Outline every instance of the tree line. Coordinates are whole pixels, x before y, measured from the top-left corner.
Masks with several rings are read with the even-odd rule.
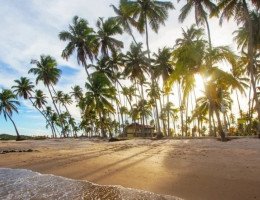
[[[35,75],[36,82],[32,83],[26,76],[14,81],[14,86],[10,89],[3,89],[0,95],[0,113],[12,122],[19,140],[19,133],[11,114],[18,111],[19,102],[18,97],[30,101],[46,121],[46,127],[51,129],[53,137],[77,137],[80,130],[87,136],[113,137],[122,133],[125,126],[132,122],[138,122],[143,125],[155,126],[156,132],[168,136],[220,136],[222,141],[226,140],[227,134],[253,135],[260,134],[259,72],[260,60],[260,4],[258,0],[186,0],[184,6],[180,9],[179,21],[183,23],[193,8],[195,23],[186,29],[182,29],[182,34],[171,47],[162,47],[156,52],[151,52],[149,36],[151,30],[158,33],[160,27],[165,24],[170,11],[174,9],[173,3],[166,1],[144,0],[120,0],[119,5],[110,5],[116,15],[108,18],[99,18],[95,27],[91,27],[86,19],[75,16],[67,30],[61,31],[58,36],[60,40],[66,42],[66,46],[61,55],[66,60],[76,55],[78,64],[84,68],[87,76],[84,89],[77,85],[72,87],[72,91],[68,93],[54,89],[62,73],[55,59],[49,55],[41,55],[39,59],[30,61],[33,66],[28,73]],[[228,46],[213,46],[209,18],[218,18],[221,25],[226,20],[234,19],[237,23],[238,29],[233,33],[239,54],[234,53]],[[81,120],[77,122],[72,116],[68,108],[74,100],[81,113]],[[124,42],[119,40],[117,36],[125,33],[129,34],[133,40],[129,48],[124,52]],[[196,89],[196,76],[201,76],[204,88],[202,95],[198,96]],[[35,87],[40,81],[47,88],[52,104],[47,103],[48,96]],[[245,95],[248,100],[248,108],[241,108],[240,95]],[[137,32],[145,35],[145,44],[138,41],[133,33]],[[237,101],[239,109],[239,116],[234,115],[233,101]],[[230,71],[223,70],[223,62],[230,64]]]

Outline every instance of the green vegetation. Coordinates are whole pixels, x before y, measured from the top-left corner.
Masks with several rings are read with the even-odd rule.
[[[19,140],[19,134],[14,122],[11,117],[13,111],[17,112],[18,101],[17,97],[30,101],[46,120],[46,127],[51,129],[53,137],[61,137],[78,136],[79,131],[90,137],[96,136],[109,137],[120,135],[129,122],[155,126],[157,133],[161,133],[166,136],[196,137],[207,136],[220,136],[222,141],[226,140],[227,135],[260,135],[260,104],[258,83],[259,79],[260,53],[260,24],[259,1],[231,0],[186,0],[179,17],[180,22],[184,21],[192,9],[195,9],[194,25],[186,29],[182,29],[182,36],[168,47],[162,47],[156,52],[151,52],[149,40],[149,30],[158,33],[160,26],[165,25],[169,12],[174,9],[173,3],[166,1],[142,0],[135,1],[120,0],[119,5],[111,5],[116,15],[109,18],[99,18],[95,27],[90,27],[87,20],[76,16],[72,20],[67,30],[61,31],[58,38],[67,44],[61,55],[66,61],[75,55],[79,64],[86,70],[87,78],[84,88],[73,86],[70,95],[54,89],[59,80],[61,72],[55,59],[48,55],[43,55],[37,60],[32,60],[31,64],[35,66],[28,71],[36,76],[36,85],[41,81],[48,90],[52,105],[48,105],[47,101],[48,97],[40,90],[35,89],[34,85],[26,76],[16,80],[12,90],[3,90],[0,94],[0,112],[6,119],[10,119],[14,126]],[[221,24],[232,17],[238,24],[238,30],[234,32],[234,40],[237,44],[238,55],[226,46],[213,46],[211,36],[209,18],[218,18]],[[74,101],[81,112],[81,120],[77,122],[72,116],[68,108]],[[133,40],[129,48],[116,37],[125,33],[129,34]],[[145,46],[134,37],[135,30],[141,34],[145,34]],[[198,97],[197,82],[197,77],[201,78],[203,92]],[[248,106],[242,108],[239,95],[244,95],[248,100]],[[234,115],[233,101],[237,101],[239,108],[239,116]],[[230,70],[223,70],[223,63],[228,63]],[[205,35],[204,25],[207,31]]]
[[[48,138],[44,136],[30,136],[20,135],[20,140],[43,140]],[[0,134],[0,140],[16,140],[17,138],[17,136],[6,134]]]

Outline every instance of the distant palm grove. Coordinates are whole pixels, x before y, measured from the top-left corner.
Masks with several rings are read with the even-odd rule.
[[[42,55],[38,58],[31,61],[32,67],[28,73],[35,75],[35,84],[25,77],[15,80],[12,89],[2,89],[0,96],[0,113],[14,125],[18,141],[20,136],[12,116],[13,112],[18,112],[19,102],[21,98],[30,102],[46,121],[46,128],[50,129],[53,137],[76,137],[82,134],[86,136],[115,137],[122,135],[125,126],[132,123],[154,126],[157,133],[172,137],[186,137],[219,136],[223,142],[228,135],[260,135],[260,103],[258,83],[260,79],[260,8],[260,0],[186,0],[180,12],[179,21],[183,22],[195,9],[194,23],[191,27],[182,29],[182,36],[167,47],[161,47],[155,52],[151,52],[149,36],[151,30],[158,34],[161,26],[165,25],[169,12],[174,12],[174,4],[168,1],[142,0],[120,0],[119,5],[111,5],[115,15],[111,17],[97,19],[96,27],[90,27],[87,20],[76,16],[72,20],[67,29],[60,32],[58,38],[67,44],[61,54],[62,58],[68,60],[75,55],[79,66],[84,67],[87,77],[84,88],[77,85],[73,86],[70,94],[55,90],[55,86],[62,74],[55,59],[49,55]],[[231,19],[236,20],[238,28],[233,34],[237,49],[236,53],[226,46],[213,46],[211,39],[211,28],[208,18],[219,18],[220,25]],[[80,120],[73,118],[68,107],[74,102],[82,115]],[[131,46],[127,47],[116,36],[127,33],[132,40]],[[201,92],[196,91],[196,80],[197,76],[201,77],[203,88]],[[145,38],[144,44],[135,38],[136,33],[144,34]],[[47,90],[46,94],[37,88],[37,83],[43,83]],[[246,106],[241,107],[241,96],[247,100]],[[223,63],[230,65],[230,69],[224,70]],[[234,108],[239,110],[239,115],[235,115]],[[232,104],[236,101],[238,108]]]

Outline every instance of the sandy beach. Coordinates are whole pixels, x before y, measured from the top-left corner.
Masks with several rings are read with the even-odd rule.
[[[30,149],[35,150],[32,152],[17,152],[0,154],[0,168],[15,168],[28,169],[46,174],[52,174],[80,180],[87,180],[98,184],[111,185],[120,185],[125,187],[145,190],[161,194],[171,195],[186,199],[242,199],[260,199],[260,139],[244,138],[242,139],[236,139],[225,143],[219,142],[214,139],[170,140],[161,140],[157,141],[137,139],[110,143],[106,141],[99,141],[83,139],[57,139],[38,141],[0,141],[0,152],[7,150],[23,150]]]

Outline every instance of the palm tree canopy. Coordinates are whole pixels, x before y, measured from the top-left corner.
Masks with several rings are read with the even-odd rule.
[[[108,19],[104,21],[103,18],[99,18],[99,19],[97,22],[97,29],[98,27],[97,36],[98,45],[100,48],[100,50],[103,55],[107,56],[109,55],[109,51],[113,53],[115,53],[125,46],[123,44],[123,42],[118,40],[113,37],[114,36],[118,34],[122,34],[123,32],[120,26],[114,18],[108,18]]]
[[[197,25],[202,24],[206,21],[208,15],[207,12],[208,10],[210,13],[216,10],[217,6],[210,0],[186,0],[187,3],[181,8],[181,13],[179,16],[179,21],[182,22],[186,19],[188,15],[194,7],[195,13],[195,17],[196,23]],[[180,2],[180,0],[177,1]]]
[[[37,75],[36,79],[36,83],[37,85],[39,81],[42,81],[44,85],[46,85],[47,86],[52,84],[55,85],[58,81],[61,74],[61,70],[57,68],[57,63],[55,59],[53,57],[49,56],[42,55],[41,54],[39,62],[38,60],[33,60],[32,59],[31,64],[35,64],[36,66],[35,68],[31,68],[29,71],[29,73],[34,73],[32,74]]]
[[[110,100],[116,100],[116,91],[114,87],[112,85],[110,81],[105,75],[105,74],[99,72],[95,72],[90,76],[89,80],[89,84],[87,81],[85,85],[87,90],[86,95],[85,104],[86,102],[87,109],[85,110],[89,111],[89,109],[93,110],[94,109],[103,113],[105,109],[109,112],[115,112],[115,110],[113,106],[109,101]]]
[[[135,28],[137,26],[137,22],[130,16],[134,13],[135,7],[136,6],[131,5],[128,0],[120,0],[120,3],[118,9],[116,6],[112,5],[111,6],[116,14],[118,16],[114,17],[113,17],[117,22],[124,30],[125,31],[130,34],[132,33],[131,26],[132,24]]]
[[[77,17],[79,16],[74,16],[72,21],[72,25],[69,25],[69,30],[60,32],[59,35],[60,40],[69,42],[65,48],[62,53],[62,57],[68,60],[68,59],[76,50],[78,64],[82,64],[83,66],[87,66],[87,59],[90,59],[92,63],[96,55],[97,56],[98,52],[97,43],[97,39],[94,30],[88,25],[88,21],[82,18]]]
[[[83,96],[83,92],[82,88],[78,85],[77,85],[73,87],[72,86],[72,90],[71,95],[73,96],[78,100],[82,98]]]
[[[170,75],[173,71],[173,69],[170,61],[172,56],[172,53],[170,49],[165,47],[163,49],[159,49],[157,54],[154,54],[155,60],[154,58],[153,66],[155,78],[156,77],[162,76],[164,83],[168,79]]]
[[[140,33],[143,33],[145,30],[146,22],[150,25],[151,29],[155,31],[157,33],[159,29],[160,24],[165,25],[165,22],[168,17],[168,10],[170,9],[174,9],[174,8],[173,4],[169,1],[165,1],[147,0],[138,0],[136,1],[129,1],[129,4],[134,7],[134,10],[133,17],[137,22],[137,28]]]
[[[251,19],[253,28],[253,39],[254,49],[256,52],[256,49],[260,49],[260,13],[256,11],[254,11],[250,12],[250,14]],[[234,39],[236,42],[238,46],[238,48],[242,47],[242,50],[245,50],[247,48],[249,39],[248,24],[247,22],[244,22],[243,26],[238,29],[238,30],[234,32],[235,36]]]
[[[24,98],[25,99],[29,99],[27,98],[31,97],[33,90],[34,86],[32,82],[31,83],[29,79],[25,77],[22,77],[18,80],[13,81],[18,85],[12,86],[12,88],[15,94],[19,96]]]
[[[148,72],[149,60],[146,56],[147,52],[146,51],[142,51],[142,43],[138,43],[136,46],[133,42],[130,46],[130,49],[126,54],[123,59],[125,68],[123,72],[124,75],[129,77],[131,80],[137,80],[141,81],[145,80],[145,78],[144,74]]]
[[[7,120],[7,115],[8,115],[12,116],[13,112],[19,113],[18,112],[17,106],[21,105],[20,104],[19,101],[16,100],[16,96],[11,90],[7,89],[3,89],[1,93],[0,94],[0,114],[4,113],[3,114],[5,119]]]
[[[47,100],[46,100],[47,98],[45,94],[44,94],[42,90],[35,90],[35,94],[33,98],[34,100],[34,105],[38,107],[38,108],[42,108],[43,106],[47,104]]]

